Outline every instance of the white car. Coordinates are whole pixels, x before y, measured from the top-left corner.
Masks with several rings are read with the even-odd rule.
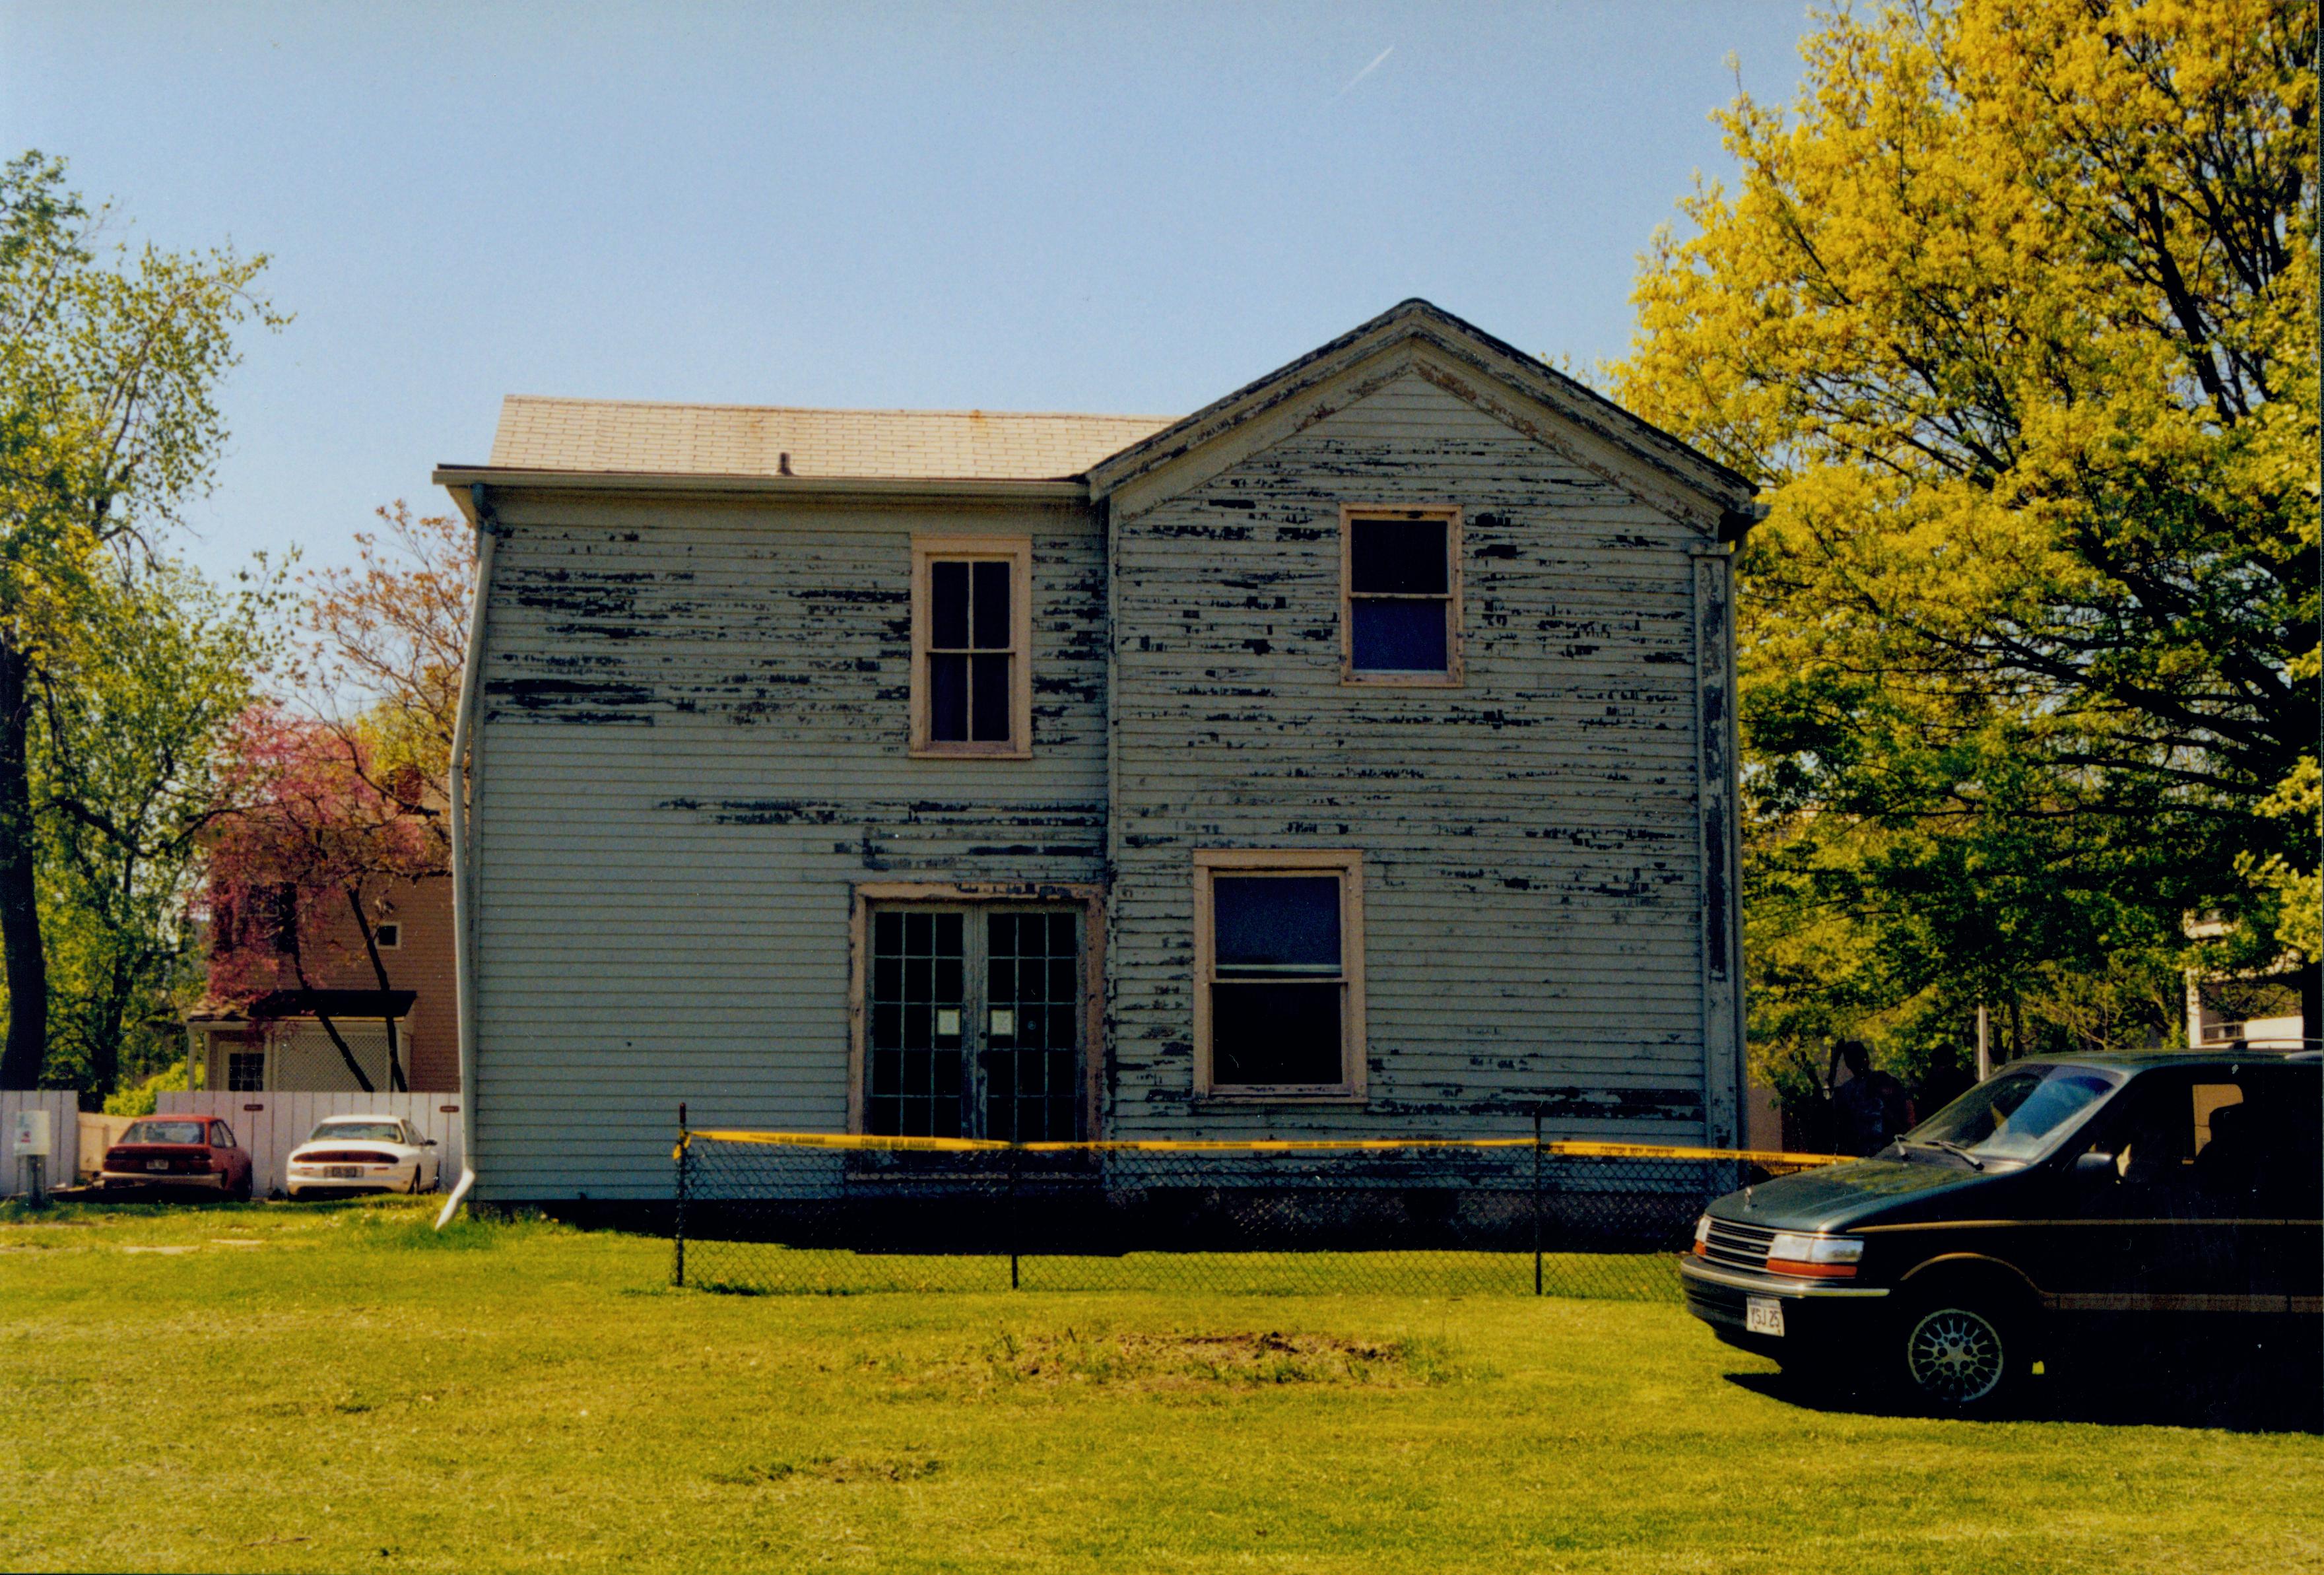
[[[383,1115],[351,1115],[328,1118],[317,1125],[308,1141],[292,1150],[288,1159],[285,1192],[293,1200],[307,1193],[395,1192],[418,1193],[437,1189],[439,1167],[435,1141],[421,1136],[401,1119]]]

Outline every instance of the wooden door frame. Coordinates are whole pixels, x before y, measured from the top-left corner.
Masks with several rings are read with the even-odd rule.
[[[849,950],[847,1131],[860,1134],[865,1130],[865,1074],[868,1027],[866,1013],[870,977],[870,914],[872,905],[1025,903],[1079,907],[1083,916],[1083,1093],[1085,1131],[1093,1138],[1101,1136],[1102,1068],[1104,1061],[1104,888],[1102,884],[1073,882],[890,881],[862,881],[852,888]]]

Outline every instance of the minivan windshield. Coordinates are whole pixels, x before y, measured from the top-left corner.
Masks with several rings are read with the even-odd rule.
[[[2070,1066],[2006,1072],[1985,1082],[1897,1140],[1908,1149],[1919,1148],[1960,1154],[1979,1162],[2026,1163],[2034,1159],[2123,1080],[2118,1074],[2088,1067]]]

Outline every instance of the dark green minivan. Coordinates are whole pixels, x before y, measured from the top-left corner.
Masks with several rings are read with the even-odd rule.
[[[2083,1337],[2126,1334],[2169,1343],[2233,1334],[2312,1346],[2324,1313],[2324,1067],[2316,1055],[2245,1051],[2069,1057],[2011,1064],[1872,1157],[1787,1175],[1717,1200],[1698,1223],[1692,1252],[1680,1262],[1689,1309],[1725,1340],[1812,1373],[1849,1369],[1949,1411],[1981,1410],[2003,1401],[2039,1360],[2052,1359]]]

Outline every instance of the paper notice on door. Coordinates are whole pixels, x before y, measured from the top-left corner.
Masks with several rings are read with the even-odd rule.
[[[1015,1023],[1016,1012],[1011,1009],[993,1009],[990,1011],[989,1032],[993,1036],[1014,1036],[1016,1031]]]
[[[936,1012],[936,1032],[938,1036],[956,1036],[961,1033],[962,1013],[959,1009],[938,1009]]]

